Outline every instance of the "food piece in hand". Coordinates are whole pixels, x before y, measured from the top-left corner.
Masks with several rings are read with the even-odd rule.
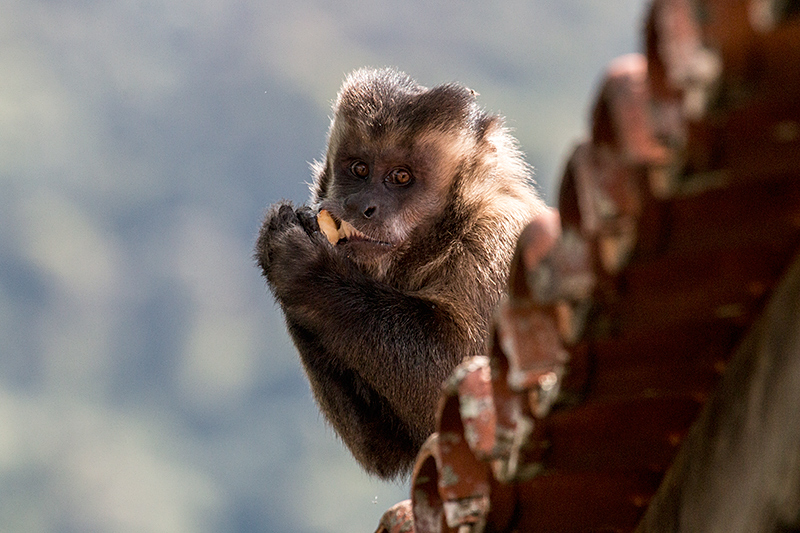
[[[350,224],[346,220],[338,221],[332,217],[328,211],[323,209],[319,213],[317,217],[318,223],[320,230],[326,237],[330,243],[335,245],[343,239],[347,239],[354,235],[365,238],[365,235],[357,230]]]
[[[341,237],[339,228],[337,228],[336,222],[327,210],[322,209],[319,213],[317,219],[320,230],[326,237],[330,243],[335,245]]]

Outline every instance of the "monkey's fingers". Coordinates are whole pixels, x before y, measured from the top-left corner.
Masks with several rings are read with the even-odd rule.
[[[268,234],[272,234],[283,231],[288,228],[299,223],[299,221],[294,209],[290,204],[286,203],[282,204],[277,204],[272,207],[265,223]]]
[[[300,224],[308,235],[311,237],[316,232],[321,230],[318,223],[317,217],[309,207],[304,206],[296,209],[296,214]]]

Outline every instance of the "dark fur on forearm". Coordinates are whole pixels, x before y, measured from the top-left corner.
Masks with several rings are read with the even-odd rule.
[[[317,167],[311,208],[277,204],[267,213],[256,247],[256,256],[275,297],[283,309],[289,329],[307,373],[318,404],[358,461],[368,470],[386,478],[408,470],[420,446],[434,428],[434,412],[442,381],[464,357],[482,353],[491,312],[503,291],[516,237],[526,221],[543,206],[528,187],[526,170],[513,143],[497,119],[478,111],[472,94],[457,86],[443,86],[448,89],[428,102],[418,102],[429,91],[400,78],[400,90],[371,71],[345,85],[336,106],[327,161]],[[341,219],[349,218],[348,205],[358,193],[343,193],[347,186],[354,190],[357,185],[337,182],[335,160],[348,150],[364,153],[360,145],[352,148],[349,127],[353,124],[371,132],[364,144],[383,137],[390,125],[406,119],[401,132],[412,140],[427,136],[444,146],[469,134],[467,149],[458,152],[463,160],[452,162],[433,148],[413,150],[408,157],[420,194],[406,187],[401,194],[419,194],[423,197],[406,201],[382,221],[366,216],[351,219],[376,235],[392,235],[389,230],[411,219],[403,236],[376,260],[360,256],[357,248],[330,244],[319,231],[315,215],[321,206]],[[362,94],[354,95],[360,84],[388,91],[393,107],[376,95],[371,95],[388,108],[372,117],[363,118],[347,99],[367,98]],[[405,118],[424,105],[435,106],[427,114]],[[426,191],[439,186],[441,197],[425,198]],[[403,96],[410,102],[404,113],[396,102]],[[360,155],[378,168],[381,161]],[[384,213],[390,208],[370,199]]]

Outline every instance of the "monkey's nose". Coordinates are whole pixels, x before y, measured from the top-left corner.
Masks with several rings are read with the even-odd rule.
[[[364,210],[363,214],[364,218],[365,218],[369,219],[375,212],[376,211],[376,207],[375,206],[371,206]]]

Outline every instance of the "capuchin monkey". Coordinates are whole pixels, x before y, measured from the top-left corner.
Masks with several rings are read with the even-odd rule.
[[[320,408],[363,468],[385,479],[408,473],[423,442],[434,431],[435,413],[442,382],[465,357],[484,353],[491,314],[505,288],[516,240],[524,225],[545,207],[532,188],[530,170],[500,117],[487,114],[477,105],[475,92],[454,83],[426,89],[400,71],[362,69],[349,74],[335,101],[325,160],[314,164],[311,200],[307,207],[278,202],[269,209],[256,244],[256,258],[283,313]]]

